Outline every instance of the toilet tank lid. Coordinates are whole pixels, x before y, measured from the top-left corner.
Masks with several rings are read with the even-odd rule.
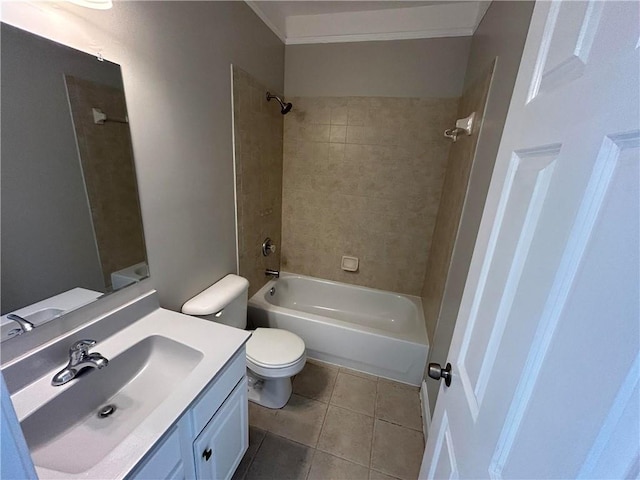
[[[201,316],[214,314],[222,310],[234,300],[248,289],[249,283],[246,278],[233,274],[229,274],[205,290],[186,302],[182,307],[182,313],[190,315],[196,315]]]

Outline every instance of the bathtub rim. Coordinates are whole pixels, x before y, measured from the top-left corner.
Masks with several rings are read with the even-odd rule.
[[[344,328],[354,331],[365,332],[369,334],[387,338],[391,337],[399,341],[430,347],[429,340],[427,334],[421,297],[356,285],[289,272],[280,272],[280,278],[300,278],[331,285],[370,292],[389,294],[409,300],[417,308],[418,318],[417,332],[422,339],[408,338],[408,334],[398,334],[380,329],[355,324],[330,317],[302,311],[291,308],[274,305],[266,300],[266,295],[271,288],[277,285],[278,279],[271,279],[248,300],[248,307],[257,308],[268,311],[281,312],[298,312],[300,316],[308,320],[319,322],[324,322],[328,320],[332,323]]]

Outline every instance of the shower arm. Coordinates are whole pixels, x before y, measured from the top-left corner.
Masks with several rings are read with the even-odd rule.
[[[280,105],[281,109],[281,113],[284,115],[288,113],[292,108],[292,104],[290,103],[285,103],[279,96],[271,94],[270,92],[266,92],[266,98],[268,102],[272,99],[276,99]]]

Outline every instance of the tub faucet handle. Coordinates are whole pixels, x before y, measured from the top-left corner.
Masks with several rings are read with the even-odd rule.
[[[276,251],[276,247],[272,240],[268,237],[263,241],[262,248],[261,248],[263,257],[264,256],[268,256]]]
[[[280,274],[279,270],[267,269],[265,271],[265,275],[267,276],[271,276],[277,279],[278,277],[279,279]]]

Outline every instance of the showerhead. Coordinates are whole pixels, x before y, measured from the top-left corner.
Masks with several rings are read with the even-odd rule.
[[[266,95],[267,101],[270,101],[272,98],[277,100],[279,103],[281,107],[281,113],[284,115],[290,112],[292,108],[292,103],[284,103],[278,96],[270,94],[270,92],[267,92]]]
[[[281,113],[284,115],[290,112],[292,108],[292,103],[286,103],[282,109],[281,107]]]

